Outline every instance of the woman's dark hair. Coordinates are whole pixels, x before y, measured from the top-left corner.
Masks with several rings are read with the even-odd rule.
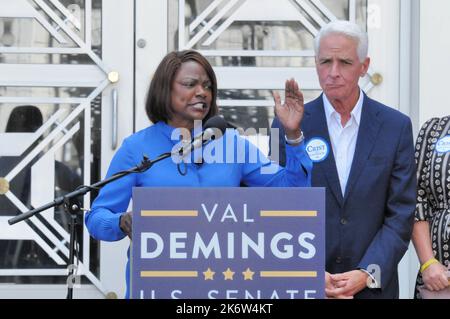
[[[166,55],[160,63],[152,79],[147,95],[146,105],[145,106],[148,117],[154,123],[161,121],[168,122],[173,116],[173,111],[171,105],[171,94],[172,84],[174,81],[176,73],[183,63],[190,61],[195,61],[203,67],[207,74],[211,82],[212,96],[212,100],[210,109],[204,120],[206,120],[213,116],[218,114],[218,108],[216,103],[217,95],[217,82],[215,74],[212,67],[205,57],[196,51],[189,50],[183,51],[175,51]]]

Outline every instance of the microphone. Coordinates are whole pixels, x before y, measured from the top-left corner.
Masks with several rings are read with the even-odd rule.
[[[216,115],[207,120],[204,126],[204,129],[213,128],[220,130],[220,131],[223,135],[229,124],[229,123],[226,122],[224,118],[218,115]]]
[[[218,115],[217,115],[212,117],[205,123],[204,127],[205,129],[209,127],[217,128],[218,129],[223,132],[228,128],[233,129],[237,129],[241,128],[225,120],[222,116]]]
[[[228,124],[222,117],[217,115],[212,117],[206,121],[203,127],[203,131],[192,139],[189,143],[184,143],[179,147],[178,147],[171,152],[173,159],[176,159],[176,162],[179,162],[192,152],[194,150],[199,148],[203,145],[207,143],[211,140],[222,137],[226,130],[228,126]]]

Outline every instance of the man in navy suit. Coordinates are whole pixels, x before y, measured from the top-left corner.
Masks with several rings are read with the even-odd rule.
[[[408,117],[393,109],[369,98],[358,86],[359,78],[365,76],[370,64],[368,54],[368,37],[356,24],[345,21],[335,21],[323,27],[315,41],[316,67],[323,94],[315,100],[305,105],[302,126],[299,130],[305,138],[308,154],[314,162],[312,186],[326,188],[326,295],[331,298],[398,298],[399,291],[397,267],[409,244],[413,224],[416,186],[413,137],[411,121]],[[296,103],[303,104],[303,97],[297,85],[292,85],[292,79],[286,87],[286,95],[297,96]],[[272,126],[280,129],[280,148],[284,147],[286,138],[276,118]],[[280,103],[279,93],[274,93],[275,103]],[[280,163],[284,165],[284,158],[280,158]],[[280,150],[279,154],[284,154],[284,150]]]

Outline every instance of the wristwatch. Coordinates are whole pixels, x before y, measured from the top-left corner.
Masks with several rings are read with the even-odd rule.
[[[304,136],[303,131],[300,131],[300,137],[299,137],[296,139],[288,139],[288,138],[285,134],[285,139],[286,143],[292,145],[299,144],[304,140]]]
[[[372,289],[374,289],[379,288],[379,284],[375,278],[370,272],[365,269],[361,268],[357,269],[367,274],[368,276],[366,284],[367,288]]]

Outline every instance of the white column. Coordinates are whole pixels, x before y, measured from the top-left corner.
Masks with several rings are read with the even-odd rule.
[[[420,17],[421,15],[420,28],[420,126],[431,117],[441,117],[450,114],[450,104],[448,101],[448,77],[450,73],[450,62],[449,58],[450,50],[450,38],[447,33],[450,28],[450,20],[447,13],[450,12],[450,1],[446,0],[427,0],[420,2]]]

